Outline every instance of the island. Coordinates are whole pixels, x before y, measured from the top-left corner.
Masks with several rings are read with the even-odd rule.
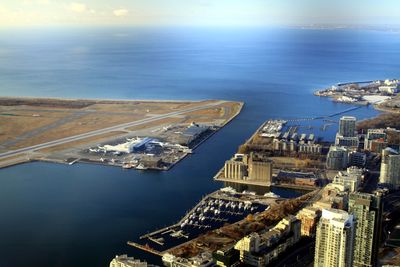
[[[353,82],[339,83],[328,88],[315,91],[314,95],[318,96],[329,97],[336,102],[364,105],[373,104],[382,109],[399,108],[400,106],[400,100],[397,95],[400,91],[399,85],[400,81],[397,79],[388,79],[386,80],[382,80]]]
[[[217,100],[189,101],[124,100],[65,99],[51,98],[21,98],[1,97],[0,102],[0,168],[31,161],[46,161],[70,164],[77,162],[93,163],[117,166],[125,168],[167,170],[190,153],[200,144],[239,114],[244,104],[240,102]]]

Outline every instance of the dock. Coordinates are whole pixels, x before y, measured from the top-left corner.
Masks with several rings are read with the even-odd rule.
[[[150,233],[140,236],[140,240],[148,238],[153,235],[162,233],[166,232],[170,231],[168,232],[174,231],[173,228],[174,228],[180,225],[181,224],[173,224],[175,225],[171,225],[158,230],[151,233]]]
[[[367,84],[375,82],[373,81],[358,81],[356,82],[349,82],[337,83],[337,86],[343,86],[353,84]]]
[[[142,245],[139,244],[131,241],[128,241],[127,243],[128,245],[136,248],[150,253],[161,257],[163,256],[163,253],[159,252],[160,251],[155,250],[148,246]]]

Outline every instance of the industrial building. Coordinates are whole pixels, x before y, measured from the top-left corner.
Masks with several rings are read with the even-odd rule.
[[[382,155],[380,175],[379,181],[380,183],[385,185],[392,189],[397,189],[400,185],[400,154],[395,150],[391,148],[387,148],[382,151]]]
[[[263,159],[263,158],[258,157],[258,155],[253,153],[251,153],[249,158],[248,161],[248,179],[252,181],[256,181],[268,183],[271,183],[272,177],[272,165],[273,167],[272,161]]]
[[[236,180],[255,182],[262,183],[267,185],[271,184],[272,180],[272,176],[273,162],[255,153],[248,154],[236,154],[233,159],[226,161],[224,167],[224,179],[232,179],[232,183]]]
[[[313,172],[309,172],[305,173],[306,172],[300,172],[286,171],[280,170],[277,175],[276,177],[276,181],[280,184],[293,184],[301,186],[317,186],[318,184],[318,180],[316,176]]]
[[[381,236],[382,228],[382,222],[383,202],[379,193],[376,195],[356,192],[349,195],[349,212],[354,215],[356,222],[354,249],[353,260],[353,267],[371,267],[376,266],[378,258],[378,252]]]
[[[355,224],[353,215],[350,214],[345,211],[336,209],[322,209],[322,215],[317,227],[314,264],[314,267],[352,267],[353,259],[354,238],[355,230]]]
[[[234,180],[243,180],[247,175],[247,167],[245,163],[243,161],[242,157],[240,157],[234,156],[236,157],[232,159],[225,162],[224,169],[224,177],[227,178]]]
[[[199,137],[204,133],[210,129],[210,127],[208,126],[203,125],[199,125],[193,122],[190,126],[187,127],[185,131],[182,132],[182,136],[183,140],[184,140],[182,144],[184,145],[188,145]]]

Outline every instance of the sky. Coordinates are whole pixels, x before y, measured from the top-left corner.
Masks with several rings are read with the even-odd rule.
[[[400,0],[337,0],[333,1],[323,0],[79,0],[75,1],[61,0],[0,0],[0,27],[54,26],[123,25],[149,25],[208,26],[253,25],[257,26],[268,25],[282,25],[337,24],[388,25],[400,25]]]

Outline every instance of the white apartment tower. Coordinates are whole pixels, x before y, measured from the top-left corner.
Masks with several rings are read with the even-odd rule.
[[[379,182],[388,186],[391,188],[396,188],[400,186],[400,154],[396,151],[390,148],[387,148],[382,151],[381,169],[380,172],[380,177]]]
[[[355,230],[354,217],[343,210],[331,209],[322,209],[322,215],[317,227],[314,267],[351,267],[353,259],[354,236]]]

